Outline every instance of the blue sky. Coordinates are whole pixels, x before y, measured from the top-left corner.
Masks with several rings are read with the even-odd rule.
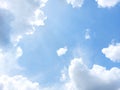
[[[43,0],[17,0],[19,1],[11,0],[0,0],[0,76],[0,89],[3,90],[37,90],[99,90],[116,90],[120,90],[120,27],[119,23],[120,19],[119,17],[120,7],[119,0],[90,0]],[[12,87],[9,86],[12,82]],[[7,77],[6,81],[3,80]],[[87,83],[91,83],[90,85]]]

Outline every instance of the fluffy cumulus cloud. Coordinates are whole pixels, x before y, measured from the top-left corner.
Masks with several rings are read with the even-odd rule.
[[[114,62],[120,62],[120,43],[115,43],[117,44],[112,44],[107,47],[108,48],[103,48],[102,51],[103,54],[105,54],[105,56]]]
[[[72,60],[70,65],[68,69],[70,80],[66,83],[65,84],[65,90],[119,90],[120,86],[120,69],[115,67],[111,68],[110,70],[106,70],[106,68],[98,65],[92,65],[94,66],[90,69],[84,64],[81,58],[76,58]]]
[[[67,0],[67,3],[72,5],[73,8],[77,7],[81,7],[83,4],[84,0]]]
[[[28,79],[28,78],[21,76],[23,75],[10,74],[15,72],[12,71],[22,70],[22,66],[21,68],[18,63],[18,59],[22,56],[23,52],[22,48],[19,45],[20,39],[22,39],[24,35],[30,35],[34,33],[37,27],[44,25],[44,21],[47,17],[45,16],[43,11],[41,9],[44,7],[47,0],[0,0],[0,90],[119,90],[120,88],[120,69],[115,67],[114,67],[109,70],[108,70],[104,67],[97,65],[92,65],[94,66],[90,69],[84,64],[81,58],[76,58],[72,60],[68,68],[68,69],[63,70],[61,79],[62,83],[48,87],[40,87],[40,86],[37,82],[33,82]],[[102,51],[106,56],[107,57],[114,61],[120,61],[120,56],[119,58],[120,52],[120,44],[118,43],[114,45],[110,45],[108,48],[104,48]],[[83,3],[83,0],[68,0],[66,1],[74,7],[81,7]],[[64,47],[57,50],[57,55],[60,56],[64,55],[68,51],[67,47]],[[9,76],[9,74],[11,75],[13,76]],[[115,0],[112,2],[117,1]],[[96,1],[99,2],[99,0]],[[108,2],[110,1],[105,1]]]
[[[106,8],[107,7],[108,8],[113,7],[119,3],[120,3],[120,0],[96,0],[96,2],[97,2],[99,7]]]
[[[60,85],[56,85],[45,87],[41,86],[38,82],[34,82],[25,77],[21,75],[12,76],[4,75],[0,75],[0,90],[63,90],[63,87]]]
[[[65,48],[60,48],[57,50],[57,54],[58,56],[62,56],[62,55],[66,54],[67,50],[68,51],[67,47],[63,47]]]
[[[20,75],[17,75],[12,77],[5,75],[1,75],[0,78],[0,90],[40,90],[40,87],[38,83],[34,82],[31,81],[24,77]]]

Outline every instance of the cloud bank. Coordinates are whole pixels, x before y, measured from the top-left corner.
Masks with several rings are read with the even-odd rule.
[[[81,58],[76,58],[72,60],[70,65],[68,69],[70,79],[68,83],[65,84],[66,89],[64,90],[118,90],[120,87],[120,69],[115,67],[114,67],[109,70],[108,70],[104,67],[97,65],[92,65],[94,66],[90,69],[84,64]]]
[[[0,90],[45,90],[43,88],[41,89],[40,85],[38,83],[30,81],[30,80],[25,77],[24,77],[21,75],[17,75],[15,74],[24,68],[20,66],[18,62],[19,58],[22,56],[23,52],[22,48],[19,45],[20,40],[26,35],[30,35],[34,33],[36,31],[36,27],[43,26],[44,24],[44,20],[47,18],[42,10],[42,9],[45,5],[47,1],[48,0],[0,0]],[[9,76],[12,75],[14,76]]]
[[[44,25],[44,21],[47,17],[45,16],[43,11],[42,10],[42,9],[45,5],[47,1],[47,0],[13,0],[0,0],[0,70],[5,72],[9,72],[11,69],[15,69],[19,67],[18,63],[18,59],[22,54],[22,49],[19,45],[20,40],[26,35],[30,35],[34,33],[36,29],[36,27],[42,26]]]
[[[86,65],[81,58],[74,58],[71,62],[68,68],[61,74],[64,74],[64,78],[65,77],[68,79],[64,79],[64,83],[63,80],[61,83],[46,87],[41,87],[39,83],[30,81],[30,80],[25,77],[24,77],[20,75],[13,76],[11,77],[7,75],[1,75],[0,78],[0,90],[32,90],[119,90],[120,88],[120,69],[116,67],[114,67],[108,70],[106,68],[99,65],[95,65],[95,63],[91,69],[89,69]]]
[[[48,1],[46,0],[19,0],[15,1],[17,0],[0,0],[0,22],[1,24],[0,29],[1,35],[0,35],[2,39],[0,40],[3,41],[7,41],[7,40],[12,42],[13,43],[15,42],[16,38],[18,38],[19,35],[24,36],[25,34],[30,35],[28,34],[33,34],[35,30],[35,28],[39,26],[43,26],[44,25],[44,21],[47,17],[45,16],[43,11],[41,9],[46,5],[44,4]],[[10,33],[11,32],[13,33]]]
[[[44,20],[47,18],[42,10],[42,9],[45,5],[47,1],[48,0],[0,0],[0,90],[44,90],[43,88],[41,89],[38,83],[35,82],[35,83],[29,80],[21,75],[17,75],[15,74],[24,68],[20,66],[18,62],[19,58],[22,56],[23,52],[22,48],[19,45],[20,39],[21,39],[26,35],[30,35],[34,33],[36,29],[36,27],[43,26],[44,24]],[[9,75],[13,75],[12,77]]]

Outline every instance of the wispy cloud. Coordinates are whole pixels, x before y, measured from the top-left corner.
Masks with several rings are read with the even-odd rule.
[[[90,33],[90,29],[86,29],[85,34],[85,39],[87,40],[91,39]]]
[[[84,0],[67,0],[67,3],[72,5],[73,8],[78,7],[82,7]]]
[[[120,4],[120,0],[95,0],[97,3],[99,7],[104,8],[110,8],[116,6],[119,2]],[[78,7],[82,7],[82,6],[84,2],[84,0],[66,0],[68,4],[71,4],[73,8]]]

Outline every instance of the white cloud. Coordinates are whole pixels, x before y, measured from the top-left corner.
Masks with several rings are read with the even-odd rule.
[[[14,15],[15,19],[11,24],[13,31],[15,31],[15,35],[13,35],[17,37],[16,34],[20,34],[18,35],[23,34],[21,35],[25,34],[30,35],[28,34],[33,34],[35,31],[35,27],[39,26],[43,26],[44,25],[44,21],[47,17],[45,16],[43,11],[41,10],[41,6],[42,4],[46,5],[44,4],[48,1],[44,2],[40,0],[35,0],[31,1],[25,0],[16,0],[18,1],[14,0],[10,0],[12,1],[7,1],[9,5],[9,11]],[[15,38],[14,36],[13,38]]]
[[[6,10],[0,9],[0,47],[3,46],[7,46],[10,42],[10,38],[11,28],[10,23],[13,19],[12,15]]]
[[[3,23],[1,27],[6,29],[10,31],[8,32],[12,32],[13,33],[9,33],[3,36],[10,36],[12,43],[15,42],[16,38],[21,35],[22,36],[26,34],[29,35],[29,34],[33,34],[35,31],[36,27],[41,26],[45,25],[44,24],[44,20],[48,18],[45,16],[43,11],[41,10],[45,5],[47,1],[48,0],[16,0],[18,1],[14,0],[0,0],[0,8],[1,12],[0,10],[1,16],[0,16],[1,18],[0,19],[4,19],[5,20],[1,21],[0,22]],[[9,19],[12,15],[12,20],[7,20],[6,17]],[[10,27],[8,29],[7,25],[8,26]],[[1,28],[0,32],[2,30]],[[8,13],[3,13],[6,12]],[[4,26],[5,26],[7,27],[3,27]],[[7,22],[4,22],[5,21]]]
[[[45,7],[45,6],[48,1],[49,0],[40,0],[40,4],[41,2],[40,6],[41,8]]]
[[[22,48],[18,44],[20,41],[24,36],[25,35],[29,35],[33,34],[36,30],[36,27],[43,26],[44,24],[44,20],[47,18],[42,10],[42,9],[45,5],[47,1],[48,0],[0,0],[0,90],[46,90],[48,89],[41,88],[38,83],[35,82],[35,83],[20,75],[15,75],[18,72],[24,68],[20,66],[18,62],[19,58],[22,56],[23,52]],[[11,77],[7,75],[14,75],[16,76]]]
[[[118,90],[120,87],[120,69],[115,67],[111,68],[110,70],[106,70],[106,68],[98,65],[92,65],[94,66],[90,69],[84,64],[81,58],[76,58],[72,60],[70,65],[68,69],[69,71],[69,75],[70,79],[65,85],[66,89],[64,90]]]
[[[88,69],[88,67],[83,63],[81,59],[77,58],[71,61],[71,64],[70,64],[68,69],[69,81],[68,81],[64,83],[60,84],[60,86],[54,86],[50,87],[42,88],[40,86],[37,82],[33,82],[29,80],[25,77],[18,75],[11,77],[7,75],[3,75],[5,74],[15,70],[16,69],[21,69],[21,68],[18,63],[18,58],[23,54],[22,50],[18,45],[12,46],[13,42],[15,42],[19,43],[20,39],[24,37],[23,36],[27,34],[28,35],[33,34],[35,30],[35,27],[39,26],[44,25],[44,21],[46,17],[41,9],[43,7],[44,7],[47,0],[0,0],[0,23],[3,23],[3,25],[0,24],[0,42],[4,45],[8,44],[6,43],[10,43],[10,47],[9,45],[7,50],[2,47],[0,49],[0,90],[63,90],[63,85],[64,87],[65,85],[64,90],[118,90],[120,87],[120,69],[115,67],[110,69],[111,70],[105,70],[107,69],[103,67],[98,65],[94,65],[92,69]],[[81,7],[83,3],[83,0],[68,0],[66,1],[74,7]],[[67,47],[63,47],[65,48],[60,48],[57,52],[58,56],[64,55],[68,51]],[[65,72],[62,72],[62,80],[68,80],[66,76]],[[1,4],[4,1],[3,7]],[[117,46],[117,45],[118,44],[114,45]]]
[[[108,48],[103,48],[102,51],[103,54],[105,54],[105,56],[114,62],[120,62],[120,43],[115,43],[117,44],[112,44],[107,47]]]
[[[33,82],[27,79],[27,78],[20,75],[17,75],[12,77],[5,75],[0,75],[0,90],[40,90],[40,87],[38,83],[37,82]]]
[[[61,72],[61,74],[60,81],[63,82],[67,80],[68,78],[67,79],[68,75],[68,71],[66,67],[64,67],[64,68]]]
[[[90,30],[88,29],[86,29],[85,34],[85,39],[87,40],[91,39],[90,32]]]
[[[39,86],[41,85],[37,82],[34,82],[25,77],[21,75],[10,76],[6,75],[0,75],[0,90],[63,90],[63,88],[58,85],[48,86],[50,87],[45,87]]]
[[[12,77],[5,75],[1,75],[0,78],[0,90],[32,90],[119,90],[120,88],[120,69],[116,67],[114,67],[109,70],[106,69],[106,68],[99,65],[92,65],[94,66],[90,69],[85,65],[81,58],[74,58],[71,62],[67,70],[66,67],[62,72],[62,80],[65,82],[63,82],[46,87],[41,87],[39,83],[30,81],[30,80],[25,77],[21,76],[22,75],[17,75]],[[68,73],[68,76],[66,76],[66,73]]]
[[[68,51],[67,47],[63,47],[65,48],[60,48],[57,50],[57,54],[58,56],[62,56],[62,55],[66,54],[67,50]]]
[[[22,49],[18,44],[20,41],[24,36],[24,35],[28,35],[32,34],[36,31],[36,27],[44,25],[44,21],[46,18],[42,9],[45,5],[47,1],[48,0],[0,0],[0,34],[0,74],[3,73],[4,73],[8,74],[9,72],[12,73],[14,72],[10,72],[11,70],[14,71],[17,69],[21,69],[21,68],[18,63],[18,60],[21,55],[22,57]]]
[[[78,7],[82,7],[84,0],[67,0],[67,3],[72,5],[73,8]]]
[[[4,9],[8,9],[8,6],[6,2],[1,0],[0,3],[0,8]]]
[[[10,74],[12,70],[12,73],[16,73],[13,71],[17,70],[21,70],[23,68],[19,66],[18,61],[19,57],[21,57],[23,53],[21,48],[19,47],[14,47],[14,48],[7,50],[2,50],[1,48],[0,53],[0,74]]]
[[[119,3],[120,1],[120,0],[96,0],[96,2],[97,2],[99,7],[106,8],[107,7],[108,8],[113,7]]]

